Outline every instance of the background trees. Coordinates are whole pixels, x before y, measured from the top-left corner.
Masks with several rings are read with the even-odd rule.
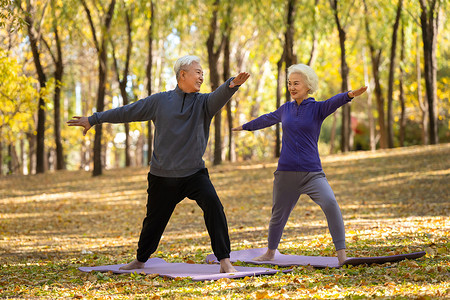
[[[400,0],[395,2],[368,0],[356,0],[351,3],[334,0],[257,0],[245,1],[193,0],[186,1],[94,0],[33,0],[1,1],[0,34],[1,103],[0,174],[20,172],[37,173],[64,168],[92,170],[98,176],[103,168],[146,164],[151,157],[152,125],[134,123],[123,126],[102,125],[84,138],[77,129],[64,127],[64,122],[74,115],[89,115],[95,111],[116,107],[145,97],[149,94],[174,88],[176,83],[172,67],[175,60],[186,53],[201,56],[206,80],[201,92],[208,92],[242,69],[253,75],[221,113],[215,117],[205,159],[219,165],[225,157],[228,161],[279,156],[281,129],[276,126],[254,133],[231,133],[231,128],[260,115],[274,110],[290,98],[285,85],[287,67],[294,63],[310,64],[316,71],[321,81],[315,100],[324,100],[339,92],[365,84],[370,86],[369,93],[324,121],[320,142],[320,152],[362,150],[450,141],[450,107],[447,88],[450,76],[447,2],[437,0]]]

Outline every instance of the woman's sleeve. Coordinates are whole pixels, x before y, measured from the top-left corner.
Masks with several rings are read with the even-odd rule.
[[[243,130],[252,131],[261,129],[272,126],[273,125],[277,123],[281,122],[282,113],[283,113],[285,105],[283,105],[275,111],[267,114],[262,115],[259,117],[249,122],[242,125]]]
[[[328,116],[334,112],[340,107],[347,103],[349,103],[353,98],[348,97],[348,92],[344,92],[346,93],[341,93],[336,95],[332,97],[327,100],[319,102],[320,104],[319,111],[320,109],[319,113],[322,119],[324,119]]]

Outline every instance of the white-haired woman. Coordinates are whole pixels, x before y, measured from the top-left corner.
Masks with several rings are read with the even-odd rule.
[[[340,107],[366,91],[367,87],[362,87],[356,90],[338,94],[325,101],[317,101],[308,95],[314,93],[318,88],[318,78],[313,69],[306,65],[298,64],[288,67],[288,88],[293,101],[285,103],[275,111],[261,116],[232,130],[237,131],[244,130],[253,131],[268,127],[281,122],[283,131],[282,142],[282,147],[277,169],[274,174],[272,217],[269,224],[268,241],[268,251],[254,260],[267,261],[273,260],[285,226],[290,214],[302,193],[309,195],[313,201],[319,205],[326,216],[330,233],[337,252],[338,260],[341,265],[346,259],[345,230],[341,212],[332,190],[322,169],[318,148],[318,142],[321,126],[324,119]]]

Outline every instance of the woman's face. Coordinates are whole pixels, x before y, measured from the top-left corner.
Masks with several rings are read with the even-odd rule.
[[[303,75],[298,73],[291,73],[288,80],[288,89],[290,93],[292,99],[297,100],[303,100],[307,97],[309,89],[305,84]]]

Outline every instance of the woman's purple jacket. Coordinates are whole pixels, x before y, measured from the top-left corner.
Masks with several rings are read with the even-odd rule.
[[[253,131],[268,127],[280,122],[282,123],[282,147],[277,170],[282,171],[321,172],[322,168],[318,150],[318,141],[323,120],[339,108],[353,99],[349,97],[347,92],[338,94],[325,101],[316,101],[311,97],[305,100],[299,105],[294,101],[288,102],[279,107],[276,111],[263,115],[247,123],[242,126],[244,130]]]

